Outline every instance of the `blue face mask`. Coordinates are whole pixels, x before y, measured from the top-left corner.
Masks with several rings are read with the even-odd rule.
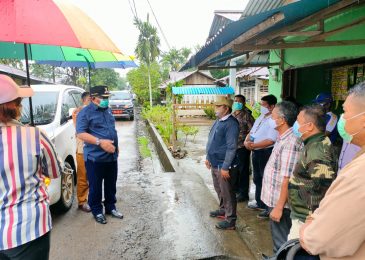
[[[102,99],[100,102],[99,107],[103,108],[107,108],[109,105],[109,100],[107,99]]]
[[[232,106],[232,110],[234,111],[238,110],[242,110],[243,106],[243,104],[239,102],[234,102]]]
[[[294,135],[298,137],[299,138],[301,138],[304,133],[305,133],[307,132],[302,133],[299,131],[299,127],[300,128],[305,125],[309,123],[303,124],[301,127],[297,121],[296,121],[293,126],[292,128]]]

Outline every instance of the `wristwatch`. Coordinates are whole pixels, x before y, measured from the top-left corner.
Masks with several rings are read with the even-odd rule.
[[[100,139],[98,138],[96,138],[96,145],[99,146],[100,144]]]

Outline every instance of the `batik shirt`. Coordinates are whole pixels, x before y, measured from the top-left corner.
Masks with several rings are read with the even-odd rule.
[[[237,120],[239,123],[239,134],[237,148],[243,148],[244,146],[244,141],[247,135],[250,131],[251,130],[254,123],[254,119],[251,114],[251,112],[246,108],[241,109],[243,110],[236,111],[233,113],[232,114]]]

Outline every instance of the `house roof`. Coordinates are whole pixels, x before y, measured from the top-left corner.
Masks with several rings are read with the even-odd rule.
[[[277,8],[285,4],[286,0],[250,0],[245,9],[242,13],[242,15],[241,19],[246,17],[251,16],[264,12]]]
[[[231,23],[240,19],[242,12],[242,11],[219,10],[218,10],[214,12],[214,16],[209,33],[207,40],[208,40],[218,33],[217,32],[223,28],[230,23]]]
[[[172,83],[183,80],[187,78],[195,73],[198,73],[214,81],[217,79],[213,78],[209,71],[201,71],[195,70],[193,71],[181,71],[183,72],[171,71],[169,74],[169,80],[165,81],[159,88],[166,88],[169,83]]]
[[[267,67],[253,67],[249,68],[246,68],[236,72],[236,78],[241,78],[246,76],[262,78],[260,77],[266,77],[269,75],[269,71]],[[228,76],[227,76],[220,79],[218,80],[222,81],[226,80],[230,77]]]
[[[0,73],[5,74],[12,75],[25,79],[27,78],[27,76],[26,72],[9,66],[2,64],[0,64]],[[48,81],[41,78],[36,77],[34,76],[30,76],[30,79],[35,81],[47,83],[52,83]]]
[[[223,95],[234,94],[234,90],[233,88],[228,86],[226,87],[221,87],[209,85],[201,86],[197,86],[189,85],[191,86],[177,87],[172,87],[172,93],[175,95],[179,94],[186,95]]]
[[[253,49],[247,49],[247,51],[238,51],[234,49],[235,45],[242,42],[250,42],[252,48],[255,44],[255,40],[263,38],[271,33],[279,31],[307,18],[314,14],[319,12],[336,4],[338,6],[354,4],[357,1],[348,1],[344,3],[340,0],[302,0],[291,4],[283,6],[239,20],[229,24],[220,32],[209,41],[205,45],[202,49],[193,56],[180,70],[185,70],[192,67],[213,64],[209,61],[214,60],[227,60],[249,52]]]

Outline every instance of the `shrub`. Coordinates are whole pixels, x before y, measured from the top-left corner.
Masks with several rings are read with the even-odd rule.
[[[215,112],[214,108],[205,108],[204,111],[208,118],[211,119],[215,120],[216,118]]]

